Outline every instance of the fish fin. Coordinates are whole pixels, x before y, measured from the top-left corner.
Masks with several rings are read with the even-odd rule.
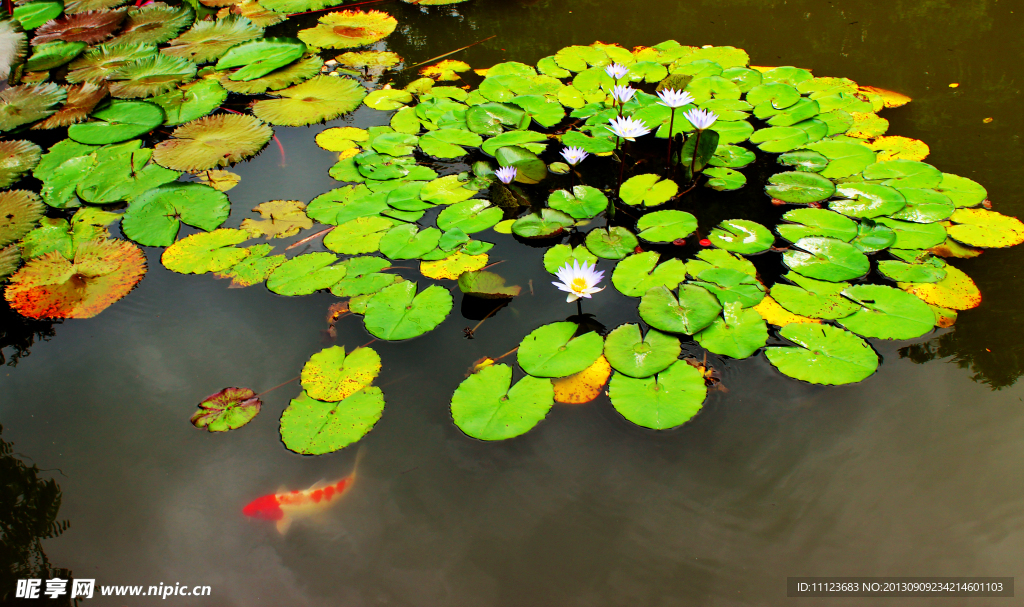
[[[352,481],[356,480],[355,479],[356,473],[360,463],[362,460],[366,450],[365,445],[359,445],[356,456],[352,471],[349,476]]]
[[[328,486],[329,484],[325,479],[321,479],[315,483],[311,486],[307,489],[311,491],[318,489],[322,489]]]
[[[276,527],[280,535],[285,535],[290,527],[292,522],[291,518],[287,516],[277,520]]]

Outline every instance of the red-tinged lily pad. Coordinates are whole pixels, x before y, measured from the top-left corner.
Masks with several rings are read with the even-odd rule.
[[[108,95],[108,87],[106,83],[93,83],[87,82],[79,85],[66,87],[67,95],[64,105],[55,113],[44,120],[33,125],[30,129],[37,130],[64,127],[84,121],[100,101]]]
[[[15,311],[28,318],[91,318],[128,294],[146,274],[145,256],[137,246],[122,240],[97,240],[81,244],[75,253],[74,261],[70,261],[57,252],[50,252],[31,260],[12,276],[4,297]]]
[[[200,171],[233,164],[256,154],[268,143],[274,133],[271,128],[252,116],[233,114],[217,114],[195,120],[178,127],[171,133],[171,137],[155,146],[154,159],[160,165],[182,171]]]
[[[38,28],[35,36],[30,43],[34,46],[57,40],[68,42],[80,41],[89,44],[94,44],[109,38],[120,25],[126,15],[125,10],[94,10],[64,16],[46,23]]]
[[[199,403],[199,408],[192,416],[190,420],[195,427],[213,432],[222,432],[239,428],[253,419],[260,411],[262,403],[253,390],[246,388],[229,387],[209,396]]]

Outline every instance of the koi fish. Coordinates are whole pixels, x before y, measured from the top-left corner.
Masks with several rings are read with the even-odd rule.
[[[283,535],[287,532],[294,520],[305,518],[324,512],[338,502],[340,497],[352,486],[356,476],[355,467],[351,474],[333,483],[320,481],[305,490],[282,491],[258,497],[243,508],[243,515],[257,519],[275,521],[278,532]],[[357,455],[356,469],[360,458],[361,452]]]

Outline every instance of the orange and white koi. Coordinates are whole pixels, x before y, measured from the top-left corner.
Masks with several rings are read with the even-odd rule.
[[[243,508],[243,515],[258,519],[276,521],[276,528],[281,535],[285,534],[294,521],[324,512],[338,502],[340,497],[352,486],[356,476],[355,468],[350,475],[332,483],[318,482],[305,490],[284,491],[258,497]]]

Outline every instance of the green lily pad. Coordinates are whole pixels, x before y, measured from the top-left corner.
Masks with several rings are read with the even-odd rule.
[[[907,204],[904,196],[896,189],[885,185],[870,183],[852,183],[840,185],[837,189],[838,194],[846,197],[850,200],[836,200],[829,203],[829,208],[848,216],[862,218],[874,218],[895,213],[901,210]]]
[[[299,40],[292,38],[262,38],[234,46],[218,60],[215,68],[219,70],[239,68],[230,74],[229,79],[236,81],[250,81],[264,76],[301,58],[306,51],[306,46]]]
[[[63,5],[59,2],[30,2],[16,7],[14,6],[13,19],[20,22],[22,29],[27,30],[32,30],[57,17],[63,12]]]
[[[454,392],[451,402],[451,410],[454,423],[467,435],[482,440],[505,440],[526,433],[544,419],[554,403],[554,390],[550,381],[526,375],[512,387],[512,370],[508,365],[498,364],[485,367],[464,380]]]
[[[539,143],[547,141],[547,137],[543,133],[539,133],[534,131],[517,130],[503,133],[486,140],[481,147],[484,152],[491,156],[496,156],[497,151],[502,147],[515,146],[526,150],[536,154],[542,153],[547,147],[547,143]]]
[[[811,172],[819,173],[828,165],[829,161],[825,156],[815,151],[807,149],[800,149],[780,154],[778,161],[780,164],[792,167],[798,171]]]
[[[516,167],[515,181],[519,183],[532,184],[540,182],[547,177],[547,168],[544,162],[537,157],[532,151],[516,146],[504,146],[497,149],[494,155],[500,166]]]
[[[563,212],[576,219],[586,219],[594,217],[608,208],[608,199],[601,191],[593,187],[583,185],[573,186],[571,193],[567,190],[557,190],[551,193],[548,199],[548,205],[552,208]]]
[[[767,103],[769,107],[778,110],[790,107],[797,103],[801,98],[800,92],[793,86],[788,83],[764,81],[764,76],[762,72],[762,84],[753,88],[746,93],[745,100],[754,107]]]
[[[336,451],[357,441],[370,431],[382,415],[385,403],[382,391],[378,387],[370,386],[339,402],[324,402],[311,398],[304,392],[292,400],[281,416],[280,432],[282,441],[289,450],[306,455],[319,455]]]
[[[667,243],[686,238],[698,228],[697,220],[691,213],[675,210],[663,210],[644,215],[637,222],[638,237],[648,242],[661,243]]]
[[[587,233],[585,242],[588,249],[597,257],[616,260],[621,259],[632,253],[639,244],[637,239],[629,229],[618,226],[613,226],[609,228],[596,228]]]
[[[680,259],[671,258],[658,266],[660,256],[657,252],[650,251],[631,255],[620,261],[616,266],[611,279],[615,288],[625,295],[632,297],[640,297],[653,287],[664,286],[670,290],[674,290],[686,277],[686,271],[684,263]]]
[[[525,129],[529,124],[529,117],[523,109],[506,103],[489,102],[470,107],[466,112],[466,120],[469,130],[482,135],[493,136],[502,134],[506,128],[513,129]]]
[[[198,409],[190,419],[191,423],[198,428],[207,430],[211,432],[221,432],[236,429],[248,423],[260,412],[262,403],[255,393],[251,389],[243,388],[229,387],[209,396],[199,403]]]
[[[268,255],[274,249],[273,245],[264,243],[248,247],[249,255],[241,262],[223,271],[215,273],[218,278],[231,278],[231,288],[242,288],[265,282],[269,275],[279,266],[288,260],[284,255]]]
[[[198,171],[231,165],[256,154],[270,141],[274,130],[253,116],[230,114],[217,114],[198,119],[180,126],[173,131],[170,138],[156,145],[153,153],[155,161],[165,167],[181,171]]]
[[[565,244],[557,244],[547,250],[543,258],[543,263],[546,271],[552,274],[556,274],[558,270],[566,265],[572,266],[575,261],[580,265],[589,264],[595,267],[599,259],[584,245],[577,245],[575,248]]]
[[[850,280],[864,275],[870,270],[870,262],[864,254],[853,245],[834,238],[808,237],[794,242],[794,248],[783,253],[783,261],[792,270],[807,277],[834,282]]]
[[[58,185],[65,180],[73,180],[74,190],[82,200],[94,203],[107,203],[131,199],[156,186],[175,181],[180,176],[179,172],[163,168],[152,162],[153,150],[139,147],[141,143],[138,139],[123,143],[105,146],[97,149],[80,163],[72,160],[61,165],[58,172],[59,177],[53,185]],[[90,160],[96,163],[90,166]]]
[[[708,164],[718,167],[724,167],[736,169],[742,168],[747,166],[755,161],[756,157],[754,153],[746,148],[738,146],[726,144],[720,144],[717,148],[713,157],[709,160]]]
[[[578,324],[571,322],[557,322],[539,327],[526,336],[520,344],[517,354],[518,363],[523,370],[535,377],[564,377],[584,370],[594,363],[602,354],[604,341],[600,334],[592,331],[573,338],[578,328]]]
[[[19,126],[43,119],[57,111],[56,106],[66,100],[66,91],[52,82],[40,84],[25,84],[8,88],[0,92],[0,131],[9,131]]]
[[[877,252],[890,247],[896,243],[897,236],[895,232],[887,226],[869,219],[861,219],[859,224],[857,237],[850,243],[866,254]]]
[[[519,296],[522,287],[516,285],[506,286],[505,278],[495,273],[481,270],[463,273],[459,276],[458,283],[461,291],[466,294],[485,299],[507,299]]]
[[[433,250],[437,247],[441,234],[439,229],[431,227],[421,230],[414,224],[402,224],[391,228],[380,240],[380,251],[391,260],[414,259],[419,258]]]
[[[899,288],[918,297],[929,304],[955,310],[966,310],[975,308],[981,304],[981,294],[977,286],[971,278],[962,271],[950,264],[945,267],[947,273],[945,278],[937,282],[931,283],[896,283]]]
[[[866,167],[863,171],[863,178],[870,180],[883,180],[881,184],[892,187],[915,188],[938,188],[943,178],[943,174],[933,166],[919,161],[898,159],[889,161],[879,162]]]
[[[762,119],[766,119],[768,124],[774,127],[787,127],[815,117],[819,114],[819,106],[816,101],[805,98],[801,98],[797,103],[781,111],[773,110],[770,112],[759,111],[763,106],[758,106],[754,108],[754,112],[755,116]]]
[[[592,154],[607,154],[611,152],[615,149],[615,144],[612,139],[599,137],[591,137],[580,132],[576,131],[569,131],[562,136],[562,144],[568,147],[579,147]]]
[[[729,268],[712,268],[702,271],[698,276],[698,280],[690,283],[704,288],[716,296],[723,305],[730,303],[740,303],[742,307],[752,307],[761,302],[765,295],[765,288],[756,278],[744,272]]]
[[[397,26],[397,20],[387,13],[374,10],[365,12],[361,11],[346,10],[330,12],[320,17],[317,27],[300,30],[297,36],[305,43],[316,48],[326,48],[343,49],[360,47],[379,41],[391,34]]]
[[[432,285],[417,294],[417,282],[405,281],[390,286],[380,291],[369,301],[364,318],[364,323],[368,332],[375,337],[386,340],[403,340],[419,336],[432,330],[444,320],[452,309],[453,300],[449,290],[437,285]]]
[[[850,285],[844,282],[835,283],[816,280],[802,276],[793,271],[783,276],[797,284],[795,285],[779,282],[772,286],[770,293],[772,298],[781,306],[792,313],[812,318],[829,319],[845,318],[856,311],[860,307],[842,296],[842,291]]]
[[[398,109],[413,101],[413,95],[408,91],[400,89],[379,89],[368,94],[362,101],[370,108],[380,111],[389,111]]]
[[[743,309],[739,303],[727,303],[723,308],[723,316],[717,318],[705,329],[694,335],[694,339],[704,348],[714,353],[738,359],[747,358],[768,342],[767,325],[761,315],[753,309]]]
[[[758,146],[760,150],[772,153],[785,153],[803,147],[810,142],[810,138],[806,130],[791,126],[789,127],[767,127],[753,132],[749,137],[750,141]]]
[[[377,152],[395,157],[411,155],[419,142],[419,138],[415,136],[403,133],[385,133],[373,138],[369,145]]]
[[[728,168],[720,167],[713,167],[705,170],[704,172],[709,178],[707,186],[719,191],[729,191],[736,190],[742,187],[746,184],[746,178],[742,173]]]
[[[719,136],[718,146],[729,144],[736,144],[746,141],[751,138],[755,131],[753,126],[748,121],[717,121],[707,130],[717,132]]]
[[[449,129],[445,128],[428,132],[419,139],[419,146],[425,154],[438,158],[448,159],[461,158],[468,153],[467,147],[472,148],[479,147],[482,143],[482,138],[475,133],[459,129]]]
[[[297,85],[273,92],[281,98],[257,101],[251,110],[259,118],[271,124],[290,126],[302,126],[324,121],[331,120],[358,108],[366,94],[365,89],[355,80],[348,78],[334,78],[326,76],[316,76]]]
[[[434,180],[427,184],[420,192],[420,199],[436,204],[450,205],[472,198],[478,191],[469,187],[469,182],[460,179],[458,175],[449,175]]]
[[[709,233],[708,239],[717,247],[733,252],[746,255],[760,253],[769,249],[774,244],[774,237],[768,229],[758,223],[746,220],[724,220]]]
[[[843,215],[829,210],[814,208],[799,208],[788,211],[782,218],[791,223],[779,224],[775,229],[782,237],[791,242],[795,242],[805,237],[816,236],[835,238],[847,242],[852,240],[858,235],[858,223]]]
[[[79,143],[99,145],[126,141],[150,131],[164,123],[165,115],[161,107],[155,104],[137,101],[114,101],[106,108],[92,114],[94,121],[70,125],[68,129],[68,136]]]
[[[389,209],[387,202],[388,195],[382,194],[374,194],[365,185],[351,186],[333,189],[318,196],[310,202],[306,209],[307,216],[317,222],[327,224],[339,226],[356,218],[375,216]]]
[[[546,128],[550,128],[558,124],[565,116],[565,111],[562,105],[556,101],[551,101],[542,95],[518,95],[510,101],[520,107],[535,121],[542,127]]]
[[[718,315],[722,308],[717,298],[703,288],[689,284],[682,284],[679,288],[679,299],[666,287],[655,287],[644,294],[639,305],[639,312],[642,319],[651,326],[662,331],[692,335],[700,331],[712,323]]]
[[[369,386],[378,375],[382,366],[380,357],[372,348],[360,347],[347,354],[343,346],[332,346],[312,355],[303,368],[301,374],[301,384],[307,396],[321,401],[334,402],[340,401]]]
[[[158,105],[164,110],[165,118],[164,125],[179,125],[205,116],[217,108],[226,100],[228,93],[217,80],[209,79],[202,79],[182,86],[177,89],[150,99],[151,103]]]
[[[491,206],[490,202],[486,200],[471,199],[450,206],[441,211],[437,218],[437,226],[441,229],[447,231],[455,229],[459,229],[468,234],[482,231],[490,228],[503,219],[503,212],[500,208]]]
[[[634,206],[642,204],[646,206],[655,206],[666,202],[678,193],[678,185],[673,181],[666,179],[661,179],[657,174],[643,174],[632,177],[624,182],[619,192],[619,196],[624,203]]]
[[[610,381],[609,393],[613,406],[627,420],[637,425],[657,430],[669,429],[683,424],[691,419],[699,412],[706,397],[707,389],[703,378],[699,371],[683,361],[677,361],[671,367],[655,376],[642,379],[632,378],[616,372]]]
[[[820,176],[832,179],[848,177],[859,173],[871,164],[875,163],[876,157],[875,151],[862,144],[845,141],[824,140],[807,145],[808,149],[818,152],[825,156],[829,161],[828,165],[819,172]]]
[[[681,346],[678,338],[653,329],[648,330],[646,336],[641,336],[639,325],[631,322],[618,327],[609,333],[605,341],[604,356],[615,370],[629,377],[640,378],[649,377],[666,369],[676,362],[681,352]]]
[[[945,220],[951,216],[956,207],[950,198],[934,189],[900,188],[899,192],[903,195],[906,201],[906,206],[899,211],[890,215],[894,219],[919,223],[931,223]]]
[[[353,219],[338,226],[324,237],[324,245],[329,249],[337,253],[351,255],[374,252],[378,250],[381,238],[397,224],[394,220],[376,215],[370,215]]]
[[[156,187],[131,200],[122,222],[122,229],[127,237],[144,246],[168,246],[174,243],[182,222],[206,231],[211,231],[219,227],[228,217],[230,210],[230,202],[225,194],[207,185],[196,183],[173,183]]]
[[[512,232],[521,238],[532,239],[549,238],[559,235],[574,224],[573,218],[555,209],[543,208],[540,214],[530,213],[519,218],[512,224]]]
[[[119,34],[106,44],[129,44],[136,43],[159,44],[166,42],[176,37],[181,30],[193,24],[196,13],[187,4],[179,6],[169,6],[161,2],[153,2],[144,6],[130,9]]]
[[[956,210],[950,217],[953,224],[946,230],[952,239],[969,246],[987,248],[999,248],[1017,245],[1024,241],[1024,225],[1021,221],[1014,217],[1003,215],[997,212],[980,209],[961,208]],[[898,237],[898,243],[902,241]]]
[[[282,295],[291,296],[309,295],[319,290],[328,289],[346,276],[347,268],[342,265],[334,265],[338,258],[334,253],[323,252],[315,252],[297,256],[277,267],[269,276],[267,280],[267,287],[270,291]]]
[[[35,46],[32,54],[23,66],[26,71],[47,71],[68,63],[79,55],[88,46],[83,42],[66,42],[58,40]]]
[[[0,141],[0,188],[7,188],[17,181],[26,172],[33,169],[39,164],[42,151],[38,145],[26,140],[11,140],[9,141]]]
[[[731,268],[756,277],[757,271],[753,264],[747,259],[717,248],[710,248],[699,251],[696,257],[687,262],[687,271],[689,275],[695,278],[704,270],[712,268]]]
[[[199,274],[222,271],[239,263],[250,254],[250,250],[237,248],[236,245],[250,238],[249,233],[243,230],[221,228],[211,232],[204,232],[191,235],[177,242],[165,249],[160,260],[166,268],[174,272]]]
[[[129,44],[97,45],[88,49],[68,66],[70,70],[66,78],[70,82],[75,83],[88,82],[97,83],[103,81],[116,70],[127,64],[138,60],[156,55],[157,50],[154,45],[142,43]]]
[[[769,196],[789,203],[804,204],[815,202],[827,199],[835,193],[836,187],[834,183],[819,174],[801,171],[778,173],[769,178],[769,185],[764,188]]]
[[[946,230],[940,223],[929,223],[925,224],[900,221],[886,217],[878,217],[876,222],[893,230],[896,236],[896,241],[890,246],[900,249],[927,249],[940,244],[946,240]]]
[[[785,326],[780,331],[781,336],[797,344],[800,347],[772,347],[765,350],[766,358],[782,373],[793,378],[816,384],[836,385],[860,382],[875,372],[878,366],[878,355],[865,341],[848,331],[825,324],[793,323]]]
[[[919,298],[894,287],[878,285],[857,285],[845,289],[842,294],[860,305],[860,309],[855,313],[840,320],[839,324],[858,335],[885,339],[913,339],[931,331],[935,323],[935,317],[930,307]]]
[[[940,183],[935,189],[950,198],[958,208],[965,207],[973,207],[982,203],[988,196],[986,189],[975,181],[952,174],[943,173]]]
[[[878,263],[878,271],[884,276],[894,281],[901,282],[930,283],[938,282],[946,277],[945,263],[937,265],[930,263],[911,263],[895,260],[883,260]]]
[[[150,97],[166,93],[182,83],[193,79],[196,73],[196,66],[189,60],[164,54],[156,54],[124,65],[110,72],[107,78],[110,82],[110,92],[113,97],[122,98],[137,98]]]

